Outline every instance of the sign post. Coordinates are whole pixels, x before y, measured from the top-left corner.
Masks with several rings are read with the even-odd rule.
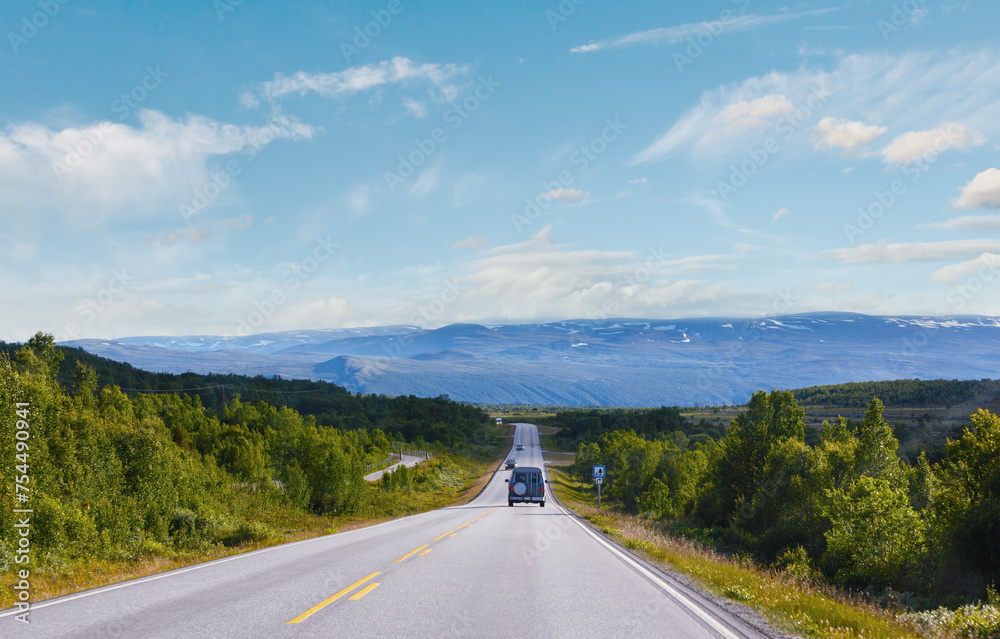
[[[598,510],[601,511],[601,488],[605,474],[605,465],[593,465],[593,476],[598,488]]]

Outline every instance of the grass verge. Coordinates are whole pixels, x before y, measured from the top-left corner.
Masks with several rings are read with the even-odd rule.
[[[751,607],[776,628],[805,637],[821,639],[914,639],[924,636],[897,621],[891,612],[831,588],[747,561],[725,557],[689,540],[666,535],[648,520],[606,509],[598,513],[590,486],[574,479],[563,469],[549,466],[549,476],[559,501],[624,546],[669,569],[690,577],[707,591]]]

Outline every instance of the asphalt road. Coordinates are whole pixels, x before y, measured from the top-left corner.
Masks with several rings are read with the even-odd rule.
[[[413,467],[426,460],[425,457],[406,455],[402,455],[402,461],[397,462],[386,468],[378,471],[373,472],[364,476],[365,481],[374,482],[381,478],[384,474],[393,472],[402,466]]]
[[[0,637],[124,639],[184,638],[483,637],[596,637],[644,637],[758,639],[762,636],[694,590],[610,543],[566,512],[547,493],[548,505],[506,504],[508,471],[500,470],[479,497],[468,505],[438,510],[348,532],[277,546],[35,604],[27,626],[14,620],[13,611],[0,612]],[[535,426],[519,423],[514,440],[527,448],[514,454],[522,466],[544,466]]]

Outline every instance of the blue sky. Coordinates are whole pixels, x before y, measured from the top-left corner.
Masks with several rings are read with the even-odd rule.
[[[254,1],[112,2],[10,0],[0,7],[0,198],[0,339],[21,340],[41,329],[60,339],[158,334],[231,334],[292,329],[402,324],[432,327],[459,321],[493,323],[608,317],[747,316],[830,309],[878,314],[1000,314],[1000,51],[996,39],[1000,5],[982,0],[778,4],[749,0],[690,3],[580,1],[292,3]]]

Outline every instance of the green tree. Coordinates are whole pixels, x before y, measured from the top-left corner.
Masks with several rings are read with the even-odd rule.
[[[832,523],[826,534],[827,547],[824,562],[840,581],[854,585],[905,586],[910,578],[909,573],[919,562],[923,548],[924,528],[919,515],[911,506],[907,494],[885,479],[862,476],[846,490],[832,490],[828,495],[829,501],[825,513]]]
[[[38,332],[17,352],[17,361],[31,372],[40,374],[53,380],[57,377],[60,363],[65,355],[56,349],[54,335]]]
[[[899,444],[890,426],[883,418],[883,403],[877,398],[872,398],[857,433],[858,445],[856,453],[855,474],[879,478],[886,478],[898,476],[899,468],[899,459],[896,454]]]
[[[756,494],[768,479],[767,459],[772,448],[776,443],[786,440],[804,441],[805,426],[804,411],[798,404],[790,391],[771,390],[770,394],[760,391],[753,393],[746,411],[735,417],[721,444],[721,453],[717,459],[714,470],[715,493],[718,511],[717,520],[728,521],[741,505],[752,503]]]

